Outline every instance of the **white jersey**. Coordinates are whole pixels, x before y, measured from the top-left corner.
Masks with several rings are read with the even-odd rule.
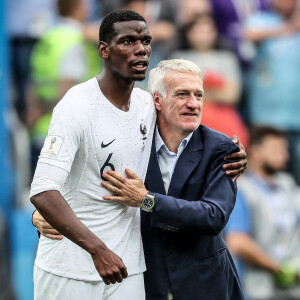
[[[110,193],[101,186],[101,174],[111,168],[125,176],[125,167],[129,168],[144,180],[148,164],[156,116],[153,100],[150,94],[138,88],[134,88],[131,96],[129,112],[125,112],[115,107],[101,92],[97,80],[94,78],[70,89],[54,109],[49,131],[39,158],[39,163],[46,163],[66,170],[69,174],[63,188],[60,192],[80,220],[106,244],[108,248],[121,257],[128,270],[129,275],[145,272],[145,265],[140,230],[140,209],[126,206],[112,201],[103,200],[103,196]],[[61,276],[81,280],[97,281],[101,279],[95,268],[90,254],[66,238],[60,241],[51,240],[42,236],[39,243],[35,265],[46,271]]]

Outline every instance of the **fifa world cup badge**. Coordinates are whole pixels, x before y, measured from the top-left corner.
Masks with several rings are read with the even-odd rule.
[[[54,137],[51,139],[51,143],[49,147],[49,150],[52,150],[53,149],[53,145],[56,141],[56,137]]]
[[[46,141],[45,139],[44,145],[41,151],[41,154],[47,155],[53,157],[57,157],[58,154],[63,142],[63,137],[57,136],[47,136]]]

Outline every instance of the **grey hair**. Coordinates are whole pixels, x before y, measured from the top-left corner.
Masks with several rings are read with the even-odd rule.
[[[172,71],[187,72],[191,72],[200,77],[203,82],[203,75],[201,69],[194,63],[188,60],[182,59],[173,59],[169,60],[164,60],[157,64],[157,66],[150,71],[149,74],[148,84],[147,91],[153,95],[157,91],[163,98],[167,97],[165,85],[163,81],[165,74]]]

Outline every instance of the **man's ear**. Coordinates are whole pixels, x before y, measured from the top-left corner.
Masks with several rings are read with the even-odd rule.
[[[160,111],[161,109],[161,105],[162,97],[158,92],[154,92],[153,97],[154,103],[157,111]]]
[[[107,43],[106,42],[100,41],[98,45],[98,50],[99,56],[105,60],[107,60],[109,56],[109,48]]]

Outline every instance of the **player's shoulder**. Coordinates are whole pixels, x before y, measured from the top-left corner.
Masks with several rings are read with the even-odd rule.
[[[153,101],[152,99],[152,95],[148,92],[139,88],[135,87],[133,90],[132,95],[133,97],[138,98],[140,102],[152,103]]]
[[[139,88],[134,88],[131,96],[133,101],[132,102],[136,108],[137,109],[150,117],[151,116],[152,117],[156,112],[152,95],[148,92]]]
[[[92,105],[89,105],[91,99],[95,99],[94,95],[95,91],[95,88],[92,80],[88,80],[88,81],[78,84],[69,89],[62,99],[58,103],[55,107],[53,111],[52,119],[55,121],[56,120],[64,119],[69,121],[78,123],[83,124],[88,124],[91,118],[92,114],[91,109]]]
[[[87,104],[90,100],[95,98],[95,78],[92,78],[92,79],[76,85],[69,89],[64,96],[58,103],[55,109],[73,111],[86,111],[89,106]]]
[[[69,89],[64,98],[67,98],[70,102],[70,97],[71,99],[75,99],[78,101],[82,101],[86,99],[90,99],[97,94],[98,90],[97,91],[96,87],[98,88],[97,82],[95,78],[91,78],[91,79],[73,86],[73,87]]]

